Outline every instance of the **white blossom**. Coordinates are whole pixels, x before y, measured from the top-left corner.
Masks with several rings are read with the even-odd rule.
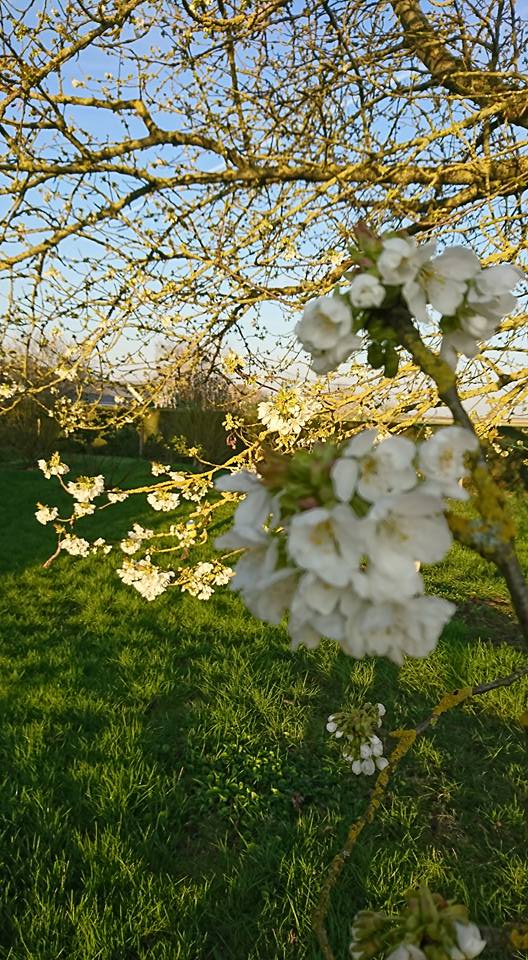
[[[312,355],[312,369],[319,375],[323,375],[338,369],[340,365],[346,361],[354,351],[361,349],[362,343],[362,338],[354,334],[350,333],[337,342],[333,347],[326,350],[315,350],[310,351]]]
[[[377,268],[383,282],[388,285],[401,285],[414,279],[423,264],[427,262],[435,251],[437,245],[433,242],[427,243],[419,247],[414,239],[407,237],[400,237],[392,236],[383,240],[381,252],[377,259]]]
[[[120,548],[122,552],[128,555],[133,555],[141,549],[141,540],[129,538],[124,538],[120,543]]]
[[[419,596],[407,599],[404,603],[364,603],[353,611],[353,615],[347,619],[345,638],[342,645],[346,652],[357,658],[365,656],[385,656],[399,664],[403,661],[403,656],[426,657],[435,647],[443,627],[455,611],[455,606],[442,598],[426,596]]]
[[[312,401],[303,401],[295,394],[290,391],[281,391],[277,397],[272,400],[259,403],[257,409],[259,420],[271,431],[276,432],[281,436],[299,435],[304,425],[319,411],[319,405]]]
[[[361,347],[361,339],[351,332],[351,313],[349,307],[341,297],[319,297],[306,305],[301,319],[295,327],[295,333],[305,349],[312,357],[312,367],[319,375],[335,369],[350,356],[353,351]]]
[[[226,533],[217,538],[216,545],[217,549],[236,549],[266,543],[268,535],[264,528],[276,510],[276,503],[257,475],[245,470],[238,473],[225,475],[216,481],[216,488],[221,491],[245,493],[245,498],[236,508],[233,527]]]
[[[278,569],[261,582],[253,584],[253,589],[246,589],[243,595],[246,606],[257,618],[269,623],[277,625],[289,608],[297,584],[298,574],[296,570],[288,567]]]
[[[75,517],[79,518],[85,516],[93,514],[95,510],[95,506],[93,503],[82,501],[77,501],[74,505],[74,513]]]
[[[425,479],[422,489],[424,493],[462,500],[468,499],[468,494],[460,484],[460,480],[468,475],[468,470],[465,465],[464,460],[466,454],[474,452],[478,449],[478,440],[469,430],[456,426],[452,426],[437,431],[432,437],[420,444],[419,451],[419,468]]]
[[[425,563],[433,563],[443,559],[452,544],[452,536],[443,512],[443,505],[440,498],[416,492],[382,498],[373,506],[364,525],[367,555],[380,569],[390,573],[393,569],[397,571],[402,560],[410,561],[415,571],[414,563],[417,559]]]
[[[422,264],[413,278],[404,283],[402,293],[410,312],[418,320],[427,321],[427,303],[444,316],[453,316],[461,305],[468,288],[468,283],[481,271],[479,258],[468,247],[454,246],[447,249],[439,256]]]
[[[387,955],[386,960],[427,960],[425,953],[419,948],[413,944],[407,943],[400,943],[391,953]]]
[[[79,477],[75,482],[71,481],[66,484],[66,489],[77,501],[85,503],[92,500],[104,491],[104,478],[101,474],[95,477]]]
[[[125,584],[133,586],[146,600],[152,601],[166,590],[174,576],[174,570],[162,570],[150,562],[150,556],[146,558],[138,561],[124,559],[122,567],[117,570],[117,574]]]
[[[79,556],[84,557],[88,556],[90,549],[90,545],[88,541],[71,534],[65,534],[63,538],[60,542],[60,549],[65,551],[72,556]]]
[[[20,389],[17,384],[4,382],[0,384],[0,399],[8,400],[15,396]]]
[[[305,306],[302,318],[296,325],[295,331],[299,340],[308,351],[317,350],[328,350],[334,348],[351,330],[351,317],[350,310],[341,297],[320,297],[311,301]]]
[[[467,960],[471,960],[480,954],[486,945],[486,941],[481,938],[480,931],[477,925],[471,922],[466,924],[455,922],[454,927],[457,939],[458,946],[463,956]]]
[[[39,509],[35,512],[35,516],[38,522],[44,525],[54,520],[58,515],[58,507],[53,507],[51,508],[42,504],[38,503],[37,505]]]
[[[93,542],[91,552],[93,553],[97,553],[100,551],[104,554],[108,554],[112,550],[112,546],[106,543],[106,541],[102,538],[98,538]]]
[[[491,266],[480,271],[470,288],[467,297],[468,306],[478,314],[483,316],[494,323],[510,313],[516,308],[517,300],[512,291],[524,276],[523,272],[513,265],[505,263]]]
[[[129,530],[127,535],[130,539],[134,540],[141,541],[149,539],[154,536],[154,531],[148,528],[144,528],[141,524],[135,522],[131,530]]]
[[[412,441],[403,437],[390,437],[375,445],[376,431],[370,430],[363,432],[349,442],[345,448],[343,456],[334,465],[331,472],[336,495],[339,499],[348,501],[355,492],[368,501],[373,502],[392,493],[402,493],[410,490],[418,484],[414,461],[416,449]]]
[[[178,507],[180,500],[179,494],[166,490],[158,490],[147,495],[147,501],[152,508],[157,511],[170,512]]]
[[[339,504],[331,509],[321,508],[310,509],[293,516],[290,524],[287,545],[289,555],[302,569],[316,573],[320,578],[333,586],[344,587],[350,582],[352,571],[358,567],[362,553],[361,524],[350,508],[344,504]]]
[[[52,455],[49,461],[42,459],[38,459],[38,466],[48,480],[53,476],[62,476],[69,472],[69,467],[60,461],[60,456],[57,452]]]
[[[108,501],[111,503],[116,503],[125,501],[128,498],[129,494],[123,491],[112,491],[107,493]]]
[[[353,307],[360,309],[364,309],[380,307],[384,300],[386,294],[384,286],[380,283],[378,279],[370,274],[362,273],[355,276],[346,292]]]
[[[156,462],[151,462],[151,471],[154,476],[158,476],[169,473],[171,469],[169,465],[164,465],[160,463]]]

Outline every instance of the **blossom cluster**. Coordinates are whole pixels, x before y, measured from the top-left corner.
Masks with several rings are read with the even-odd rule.
[[[39,469],[42,471],[46,479],[50,479],[53,476],[63,476],[69,472],[69,467],[61,461],[59,453],[55,452],[47,462],[44,458],[37,461]]]
[[[151,562],[151,558],[148,554],[146,557],[138,561],[126,558],[123,561],[122,567],[117,569],[117,573],[124,584],[133,586],[146,600],[151,601],[163,593],[175,575],[173,570],[162,570]]]
[[[377,443],[374,430],[358,434],[340,450],[328,443],[309,451],[298,451],[291,457],[274,455],[259,465],[260,474],[244,471],[219,478],[217,489],[246,495],[235,511],[233,527],[215,541],[218,548],[244,549],[230,587],[240,593],[246,605],[257,618],[277,624],[287,612],[292,646],[316,647],[323,636],[337,641],[345,652],[357,658],[367,655],[386,656],[400,664],[404,655],[423,657],[433,650],[443,627],[454,611],[454,606],[444,599],[424,595],[424,583],[417,564],[441,561],[453,539],[445,517],[445,496],[465,500],[468,495],[461,482],[467,474],[464,455],[477,449],[479,443],[473,434],[459,427],[447,427],[420,444],[396,435]]]
[[[187,592],[192,596],[201,600],[208,600],[214,592],[214,587],[227,584],[234,575],[232,568],[225,566],[219,561],[204,561],[181,571],[177,582],[183,592]]]
[[[441,356],[455,369],[459,352],[472,358],[478,351],[478,342],[489,338],[494,334],[501,319],[515,309],[517,300],[512,291],[525,275],[516,267],[506,262],[483,268],[476,254],[467,247],[458,245],[447,248],[437,256],[435,240],[421,245],[404,233],[389,233],[380,239],[364,231],[359,233],[358,268],[347,276],[351,284],[331,297],[320,297],[308,303],[296,328],[297,337],[312,359],[312,368],[319,374],[334,370],[364,344],[357,332],[363,328],[372,336],[375,329],[371,321],[379,328],[384,312],[402,302],[417,321],[429,320],[429,307],[441,315],[440,329],[443,334]],[[376,344],[375,356],[380,352],[381,346]],[[383,360],[374,365],[383,366]]]
[[[37,503],[37,511],[35,511],[35,516],[38,522],[44,525],[56,519],[58,515],[58,507],[49,507],[40,503]]]
[[[374,731],[382,725],[382,718],[387,710],[381,702],[375,705],[367,702],[360,707],[330,715],[326,725],[327,731],[339,741],[341,748],[341,754],[344,760],[350,763],[352,772],[357,775],[363,774],[369,776],[373,775],[376,770],[382,770],[388,765],[388,761],[383,755],[383,742]]]
[[[123,553],[129,555],[133,555],[141,548],[143,541],[147,540],[154,536],[154,531],[150,529],[141,527],[143,526],[137,522],[133,524],[132,529],[128,531],[127,536],[120,543],[120,547]]]
[[[101,474],[95,477],[78,477],[75,482],[69,481],[66,485],[67,492],[71,494],[75,500],[81,503],[91,502],[104,491],[104,478]]]
[[[259,402],[257,410],[259,419],[269,431],[278,433],[279,437],[293,438],[298,436],[304,426],[319,410],[319,404],[313,400],[301,399],[297,391],[281,389],[272,400]]]
[[[444,899],[440,894],[431,893],[425,884],[418,892],[410,894],[404,907],[399,915],[391,917],[383,912],[364,910],[356,915],[351,932],[352,937],[349,952],[352,960],[370,960],[374,957],[382,957],[386,960],[472,960],[480,954],[486,945],[476,924],[469,921],[466,907]]]
[[[178,507],[180,500],[179,494],[173,492],[169,490],[161,489],[147,495],[147,501],[152,508],[157,511],[170,512]]]

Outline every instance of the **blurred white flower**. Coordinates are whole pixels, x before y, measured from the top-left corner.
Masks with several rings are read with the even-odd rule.
[[[375,445],[376,430],[363,431],[349,442],[343,452],[343,457],[338,460],[332,469],[332,477],[337,498],[349,500],[355,492],[371,503],[392,493],[401,493],[411,490],[418,482],[414,461],[416,454],[415,444],[409,439],[402,437],[390,437]]]
[[[364,603],[347,619],[345,638],[342,645],[346,652],[357,658],[365,656],[385,656],[397,663],[401,664],[405,655],[416,657],[425,657],[434,649],[444,626],[454,613],[456,606],[441,598],[426,596],[419,596],[407,599],[404,603]]]
[[[439,430],[429,439],[419,445],[419,469],[423,474],[425,481],[421,488],[424,493],[462,500],[468,499],[468,494],[460,484],[460,480],[468,475],[468,470],[465,465],[464,461],[466,454],[476,452],[478,448],[478,440],[469,430],[456,426],[452,426]]]
[[[104,554],[108,554],[112,550],[112,546],[106,543],[106,541],[102,538],[98,538],[92,543],[91,553],[97,553],[100,551]]]
[[[453,316],[461,306],[468,287],[468,282],[480,272],[480,261],[471,249],[461,246],[454,246],[446,249],[440,256],[424,262],[413,278],[404,283],[402,293],[411,314],[418,320],[423,321],[427,320],[427,303],[444,316]]]
[[[79,518],[85,516],[93,514],[95,510],[95,505],[92,503],[83,501],[79,501],[74,504],[74,513],[75,517]]]
[[[160,463],[156,462],[152,462],[151,467],[151,471],[154,476],[159,476],[170,472],[170,465],[164,465]]]
[[[234,524],[228,532],[218,537],[215,544],[218,549],[234,549],[266,543],[268,536],[264,529],[276,508],[276,503],[257,475],[245,470],[238,473],[225,475],[217,480],[215,486],[219,491],[246,493],[245,499],[238,505],[234,515]]]
[[[362,552],[361,523],[350,508],[344,504],[339,504],[331,509],[315,508],[293,515],[290,524],[287,545],[289,555],[302,569],[316,573],[321,579],[333,586],[343,587],[350,583],[352,571],[359,567]]]
[[[471,960],[480,954],[486,945],[486,941],[482,939],[479,928],[476,924],[471,922],[466,924],[455,922],[454,927],[457,940],[458,946],[464,958]]]
[[[349,306],[339,297],[320,297],[306,304],[301,320],[295,326],[295,333],[306,351],[312,355],[312,367],[319,375],[335,369],[357,349],[361,348],[361,339],[351,332],[351,314]]]
[[[366,273],[362,273],[355,276],[352,280],[349,288],[345,291],[349,298],[352,306],[361,309],[380,307],[386,297],[385,288],[376,277]]]
[[[377,260],[377,268],[384,284],[395,286],[402,285],[409,281],[413,280],[423,264],[429,261],[436,248],[436,244],[432,242],[418,246],[415,240],[410,237],[397,237],[393,236],[385,239],[382,243],[382,248]]]
[[[391,953],[387,955],[386,960],[427,960],[426,954],[419,948],[413,944],[406,943],[402,943],[391,952]]]
[[[362,338],[356,335],[351,333],[337,342],[333,347],[326,350],[312,350],[312,369],[319,375],[323,375],[336,370],[356,351],[362,348]]]
[[[317,350],[327,350],[336,346],[351,330],[351,315],[350,310],[346,303],[340,297],[320,297],[311,301],[305,306],[302,318],[296,325],[295,331],[299,340],[308,351]]]
[[[488,267],[480,271],[474,280],[468,292],[467,299],[468,306],[478,314],[483,316],[493,323],[512,312],[517,304],[517,299],[512,292],[515,287],[524,277],[524,273],[512,264],[504,263]]]

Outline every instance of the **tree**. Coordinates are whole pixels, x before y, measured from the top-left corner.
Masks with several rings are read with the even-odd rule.
[[[0,170],[5,207],[1,233],[6,327],[26,339],[45,339],[54,325],[75,341],[85,363],[95,356],[103,374],[122,380],[138,377],[151,365],[155,340],[165,334],[191,358],[205,352],[218,357],[226,340],[251,357],[250,370],[265,381],[292,379],[280,358],[290,341],[288,317],[313,295],[329,290],[348,266],[352,226],[361,217],[375,228],[405,226],[415,234],[474,241],[488,263],[521,258],[526,244],[521,202],[528,177],[524,132],[528,121],[523,91],[526,24],[516,3],[496,0],[480,6],[458,0],[424,9],[416,1],[305,3],[295,6],[280,0],[257,6],[223,2],[174,5],[129,0],[86,8],[81,3],[4,11]],[[506,319],[499,334],[466,373],[465,394],[487,397],[496,420],[527,396],[522,317]],[[420,378],[411,390],[408,369],[402,371],[402,393],[426,405],[435,401]],[[266,304],[279,303],[285,321],[266,338]],[[170,359],[150,385],[150,400],[174,374]],[[372,390],[388,392],[377,375]]]
[[[234,574],[219,561],[162,571],[153,560],[158,536],[178,538],[184,559],[218,507],[244,493],[232,530],[220,538],[220,548],[245,551],[233,581],[254,614],[277,624],[287,610],[293,644],[316,645],[325,634],[354,655],[425,655],[433,648],[453,605],[427,595],[415,561],[434,562],[444,556],[453,537],[497,565],[508,585],[526,642],[528,635],[528,591],[515,550],[513,526],[490,461],[462,401],[472,396],[494,396],[491,421],[526,395],[521,316],[512,317],[517,270],[498,261],[522,259],[525,243],[521,203],[526,177],[523,132],[528,116],[522,92],[524,26],[513,3],[498,2],[479,9],[457,0],[424,9],[413,1],[292,5],[278,0],[261,9],[216,2],[172,8],[129,3],[88,14],[72,3],[58,28],[44,12],[33,27],[26,19],[5,38],[12,91],[4,97],[5,183],[14,205],[5,222],[4,269],[12,281],[8,319],[30,335],[50,309],[76,310],[85,363],[96,349],[113,370],[147,362],[150,340],[168,329],[176,348],[152,386],[151,399],[176,367],[207,355],[215,364],[227,339],[239,334],[253,368],[260,362],[249,339],[248,324],[261,304],[273,299],[292,312],[308,303],[295,330],[317,373],[332,374],[360,348],[357,333],[364,330],[368,358],[351,367],[357,379],[343,393],[327,396],[324,384],[306,388],[319,409],[281,390],[281,409],[295,424],[285,440],[267,401],[261,420],[270,427],[228,465],[258,467],[220,480],[224,498],[205,500],[216,468],[185,478],[168,466],[153,464],[153,475],[165,477],[146,498],[156,511],[176,510],[181,495],[198,503],[190,530],[180,525],[158,533],[135,526],[121,546],[126,556],[118,575],[150,601],[173,584],[203,599]],[[356,917],[352,956],[369,960],[377,952],[393,960],[442,960],[479,955],[485,944],[464,910],[422,890],[398,921],[372,912]],[[349,736],[346,759],[367,775],[380,771],[369,806],[353,828],[324,885],[314,924],[324,956],[334,958],[324,924],[330,891],[361,830],[374,817],[392,771],[420,733],[452,706],[525,677],[527,666],[512,674],[447,695],[417,729],[394,733],[401,739],[387,762],[374,731],[383,710],[368,703],[353,716],[330,716],[329,731]],[[419,444],[394,436],[378,445],[363,431],[346,446],[335,412],[352,399],[379,424],[405,411],[400,429],[437,401],[449,408],[456,426]],[[71,518],[58,519],[58,508],[39,505],[37,520],[56,523],[59,550],[82,556],[109,548],[66,533],[104,491],[104,477],[62,481],[67,469],[57,457],[40,465],[47,477],[54,475],[75,500]],[[109,87],[85,75],[81,54],[88,49],[119,63],[118,79],[107,76]],[[471,239],[487,269],[466,249],[455,248],[436,258],[422,239]],[[458,352],[472,354],[477,339],[489,340],[458,386],[455,370]],[[446,498],[465,498],[463,479],[472,487],[476,517],[450,510]],[[102,137],[86,118],[108,114],[112,131]],[[70,85],[84,94],[65,93],[66,66],[79,55]],[[274,358],[277,378],[287,377],[292,361]],[[46,269],[51,298],[40,307]],[[44,183],[49,193],[45,208],[35,200]],[[112,489],[105,507],[129,494]],[[129,337],[133,343],[117,361],[115,351]],[[316,429],[297,434],[314,417]],[[226,371],[239,371],[230,353]]]

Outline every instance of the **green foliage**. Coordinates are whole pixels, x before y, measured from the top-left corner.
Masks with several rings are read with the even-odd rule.
[[[205,604],[172,590],[150,605],[114,576],[118,558],[59,559],[46,571],[39,566],[54,547],[51,532],[34,521],[34,502],[56,503],[56,486],[36,472],[0,470],[3,513],[0,590],[2,705],[0,752],[0,846],[4,883],[0,896],[0,956],[18,960],[214,960],[320,960],[310,930],[312,910],[329,860],[344,839],[348,824],[363,811],[372,781],[354,777],[335,751],[324,726],[328,714],[360,699],[386,703],[390,727],[410,726],[423,718],[446,690],[508,673],[523,661],[508,613],[505,588],[489,566],[457,547],[442,565],[426,572],[431,585],[463,605],[433,657],[396,667],[384,662],[349,660],[330,642],[313,651],[289,652],[286,631],[256,622],[224,588]],[[329,925],[337,957],[346,957],[352,918],[362,908],[399,909],[406,890],[426,881],[445,896],[466,903],[476,922],[493,925],[525,917],[528,897],[526,734],[516,720],[526,707],[527,683],[484,696],[445,716],[435,730],[419,741],[400,769],[378,819],[364,833],[336,891]],[[85,535],[120,538],[135,518],[149,527],[160,521],[139,497],[81,522]],[[112,481],[126,489],[148,477],[147,463],[114,460]],[[71,464],[78,473],[105,473],[105,457]],[[528,560],[527,510],[518,506],[524,562]],[[486,960],[507,960],[499,948],[486,951]]]

